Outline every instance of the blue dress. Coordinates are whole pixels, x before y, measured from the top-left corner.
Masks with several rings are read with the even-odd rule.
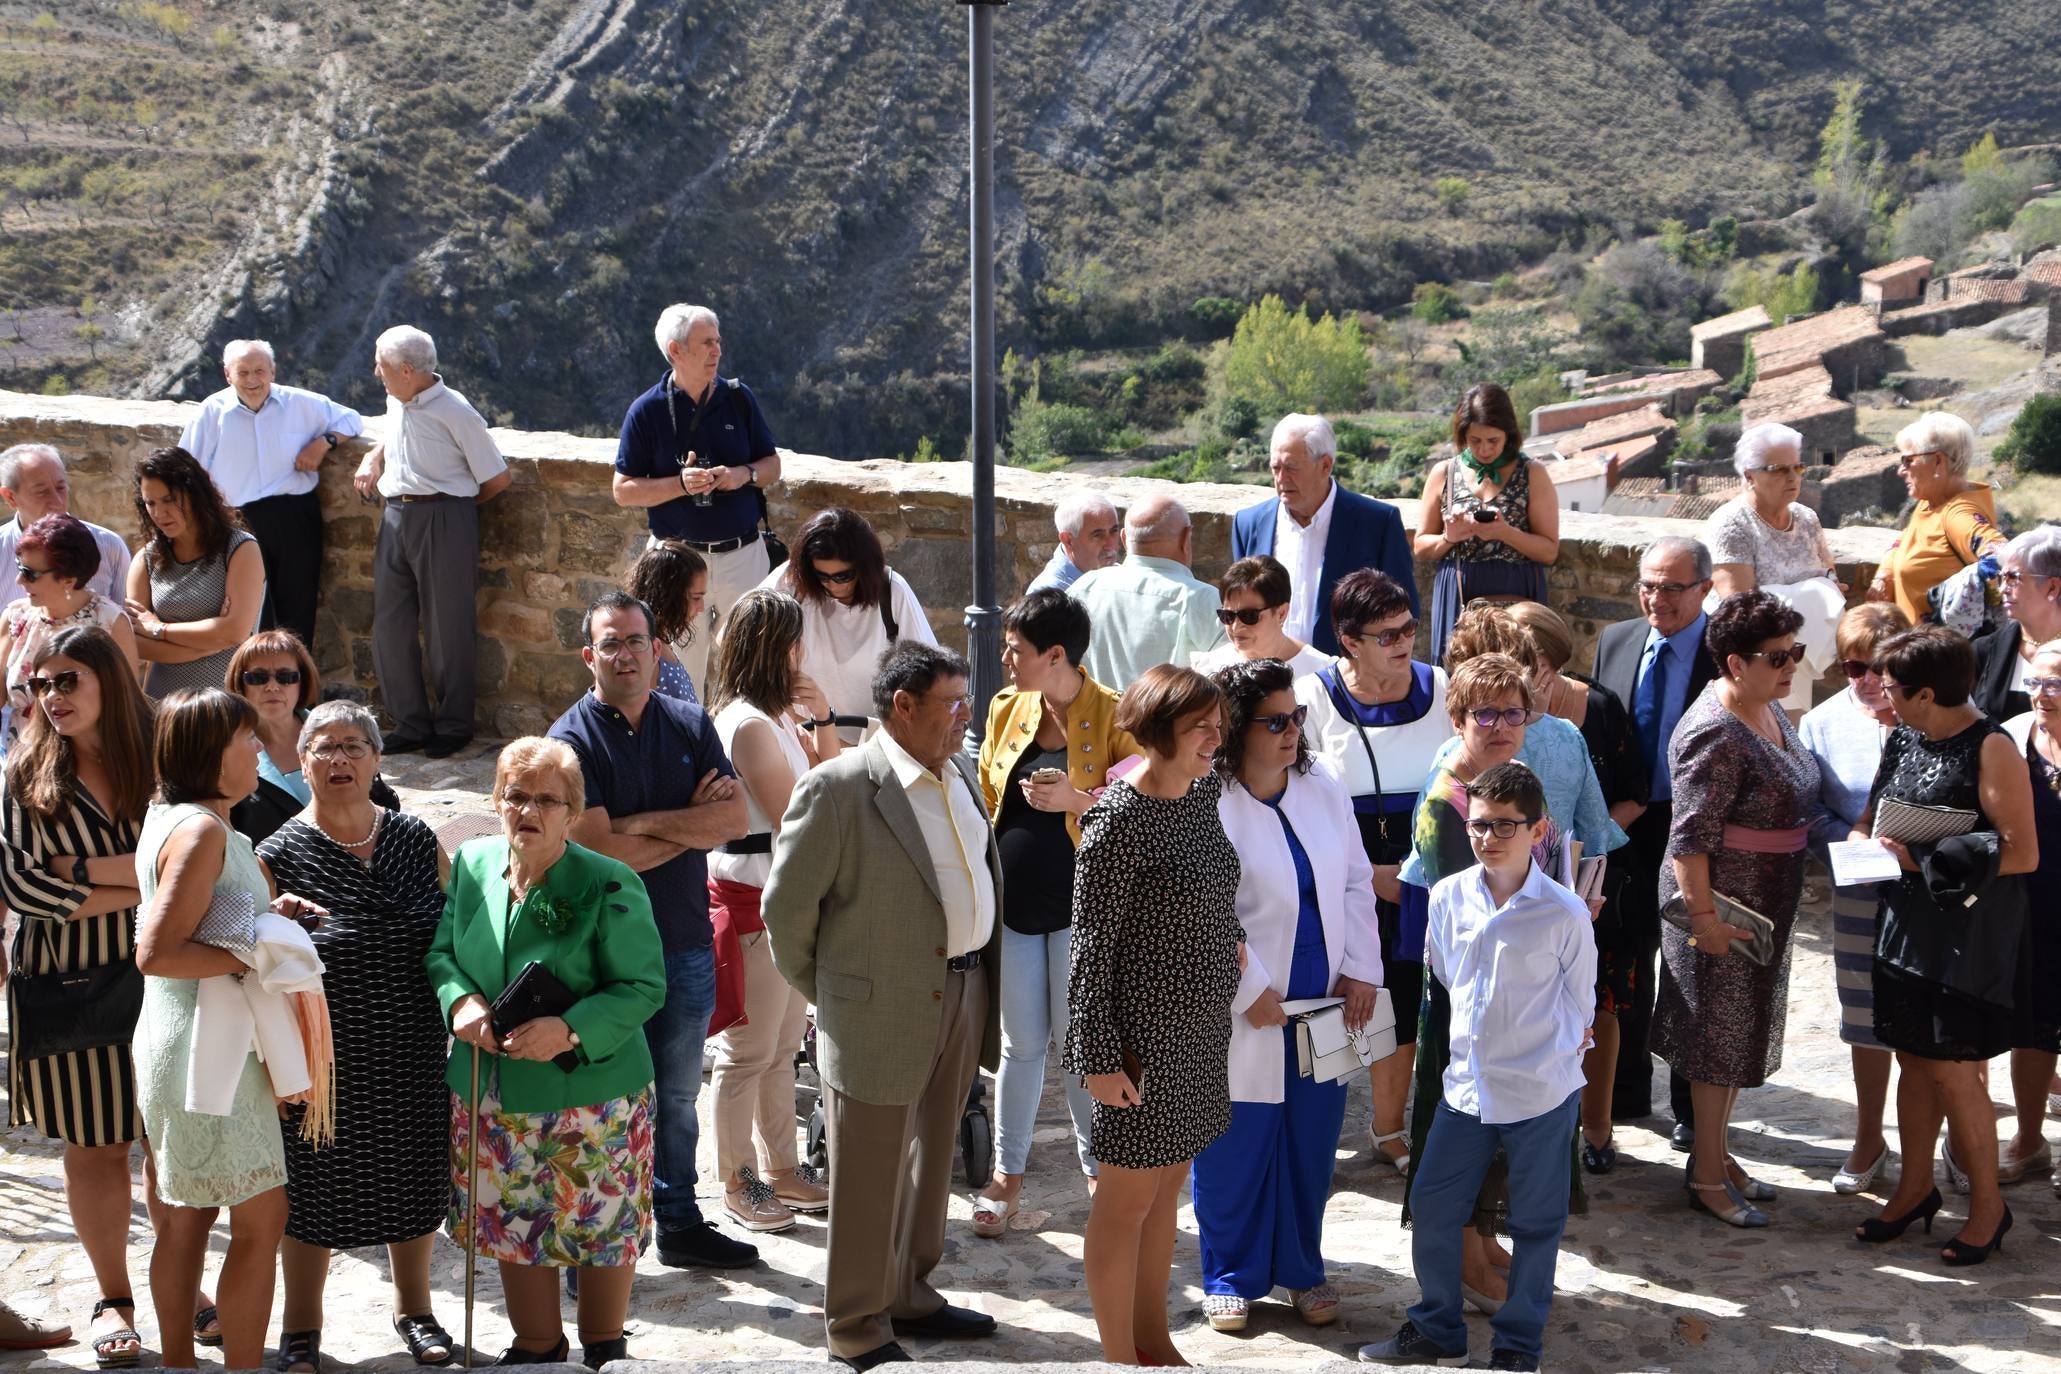
[[[655,691],[697,705],[701,705],[690,676],[685,667],[673,659],[661,656],[658,662],[658,669]]]
[[[1193,1200],[1200,1238],[1205,1293],[1259,1299],[1279,1285],[1296,1291],[1315,1287],[1326,1281],[1320,1240],[1351,1075],[1326,1083],[1302,1076],[1299,1068],[1293,1021],[1279,1030],[1285,1059],[1282,1103],[1232,1101],[1230,1127],[1198,1156],[1193,1167]],[[1300,897],[1294,951],[1284,1001],[1328,996],[1330,966],[1312,863],[1276,797],[1267,803],[1279,818],[1293,862]]]

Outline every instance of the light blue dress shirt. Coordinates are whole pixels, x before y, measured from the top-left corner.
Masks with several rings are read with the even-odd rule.
[[[1131,553],[1121,564],[1084,573],[1068,590],[1089,611],[1092,627],[1089,647],[1082,663],[1090,678],[1120,692],[1150,668],[1163,663],[1189,668],[1193,656],[1217,647],[1226,640],[1216,615],[1220,600],[1216,589],[1176,560]]]
[[[258,410],[247,409],[233,387],[216,392],[201,403],[200,410],[187,425],[179,442],[209,473],[229,506],[242,507],[275,496],[305,494],[316,489],[320,472],[297,470],[294,460],[299,451],[320,433],[351,437],[362,434],[365,422],[358,412],[317,393],[275,384]]]
[[[1702,644],[1707,624],[1707,615],[1700,613],[1695,620],[1666,639],[1670,647],[1670,665],[1665,685],[1666,699],[1662,701],[1658,732],[1661,745],[1654,760],[1649,796],[1652,801],[1669,801],[1672,797],[1672,780],[1667,761],[1667,747],[1688,704],[1688,687],[1697,648]],[[1640,664],[1639,681],[1643,681],[1655,661],[1656,649],[1662,637],[1657,630],[1650,627]]]
[[[1451,993],[1450,1058],[1442,1079],[1445,1104],[1488,1125],[1526,1121],[1554,1110],[1583,1085],[1583,1040],[1594,1019],[1597,957],[1588,908],[1573,892],[1546,876],[1534,862],[1519,892],[1498,906],[1478,865],[1443,879],[1431,892],[1425,957],[1432,973]]]
[[[1064,545],[1057,545],[1045,566],[1026,588],[1026,595],[1048,588],[1068,590],[1083,574],[1072,562]]]

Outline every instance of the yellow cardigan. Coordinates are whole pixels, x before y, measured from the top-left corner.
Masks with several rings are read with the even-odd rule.
[[[1105,785],[1105,770],[1142,750],[1133,737],[1114,723],[1119,694],[1087,677],[1086,671],[1079,668],[1082,689],[1066,710],[1068,771],[1070,783],[1080,791],[1091,792]],[[1042,717],[1042,693],[1002,689],[992,700],[977,768],[984,798],[992,817],[999,819],[1004,788],[1023,751],[1033,745]],[[1066,829],[1077,847],[1081,839],[1077,816],[1066,816]]]

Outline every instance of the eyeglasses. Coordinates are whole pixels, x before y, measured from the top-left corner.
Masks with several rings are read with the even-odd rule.
[[[1378,646],[1385,649],[1393,647],[1399,641],[1414,641],[1420,623],[1414,619],[1401,625],[1378,631],[1364,631],[1350,637],[1370,639]]]
[[[362,760],[374,752],[369,742],[358,737],[341,741],[325,740],[310,746],[308,752],[310,757],[319,760],[330,759],[340,755],[351,760]]]
[[[32,676],[27,678],[24,684],[32,697],[40,697],[53,692],[58,696],[69,697],[79,688],[82,674],[76,670],[67,670],[50,677]]]
[[[2026,680],[2026,688],[2028,695],[2033,697],[2053,695],[2061,695],[2061,678],[2029,677]]]
[[[1771,464],[1763,466],[1756,470],[1781,478],[1786,478],[1798,475],[1802,470],[1802,464],[1787,464],[1775,465]]]
[[[816,567],[812,567],[815,576],[824,582],[835,585],[847,585],[855,582],[858,576],[857,570],[852,568],[836,571],[829,571]]]
[[[1479,728],[1486,729],[1493,728],[1499,724],[1513,728],[1528,724],[1537,719],[1537,715],[1522,708],[1513,707],[1500,709],[1494,708],[1482,708],[1471,711],[1467,714]]]
[[[568,805],[565,799],[551,795],[533,795],[517,789],[509,789],[502,794],[501,801],[503,806],[512,811],[519,811],[526,807],[533,806],[541,813],[548,815]]]
[[[1786,650],[1778,651],[1755,650],[1743,653],[1739,656],[1748,660],[1758,659],[1775,668],[1802,663],[1806,652],[1805,647],[1799,644]]]
[[[1235,622],[1248,627],[1255,626],[1270,608],[1248,608],[1237,610],[1218,608],[1214,613],[1220,624],[1227,627]]]
[[[42,578],[52,575],[52,570],[40,570],[31,568],[17,560],[16,569],[19,580],[26,586],[33,585]]]
[[[2052,580],[2058,575],[2039,574],[2016,569],[2007,569],[1999,573],[1999,581],[2003,584],[2009,586],[2016,586],[2027,579]]]
[[[301,683],[303,674],[297,669],[247,669],[240,674],[240,682],[247,687],[259,687],[268,685],[276,681],[281,686],[292,686]]]
[[[1252,724],[1264,727],[1268,733],[1276,735],[1282,734],[1292,725],[1299,728],[1305,723],[1309,708],[1306,704],[1297,706],[1294,710],[1288,712],[1252,717]]]
[[[1519,829],[1537,824],[1537,817],[1528,817],[1520,821],[1505,818],[1485,819],[1470,819],[1465,822],[1467,831],[1476,838],[1488,838],[1491,834],[1497,839],[1507,839],[1513,837]]]
[[[1845,675],[1850,681],[1856,681],[1871,673],[1880,674],[1880,670],[1875,664],[1859,660],[1844,660],[1841,665]]]
[[[1706,579],[1691,583],[1671,582],[1659,582],[1641,579],[1636,585],[1638,592],[1643,596],[1674,598],[1703,585]]]
[[[601,641],[593,646],[597,654],[605,658],[616,659],[626,654],[641,655],[651,650],[653,640],[643,635],[632,635],[621,639],[612,637]]]
[[[950,698],[928,697],[925,700],[934,705],[944,705],[953,713],[971,715],[973,698],[969,695],[961,695]]]
[[[1922,460],[1939,456],[1940,451],[1933,450],[1909,454],[1900,454],[1898,458],[1898,464],[1901,469],[1910,469]]]

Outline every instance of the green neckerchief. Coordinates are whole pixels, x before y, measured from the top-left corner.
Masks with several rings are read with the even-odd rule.
[[[1508,446],[1495,458],[1486,462],[1477,459],[1469,447],[1462,445],[1458,453],[1459,460],[1467,470],[1473,473],[1476,481],[1488,480],[1500,483],[1502,479],[1497,474],[1503,466],[1518,454]]]

